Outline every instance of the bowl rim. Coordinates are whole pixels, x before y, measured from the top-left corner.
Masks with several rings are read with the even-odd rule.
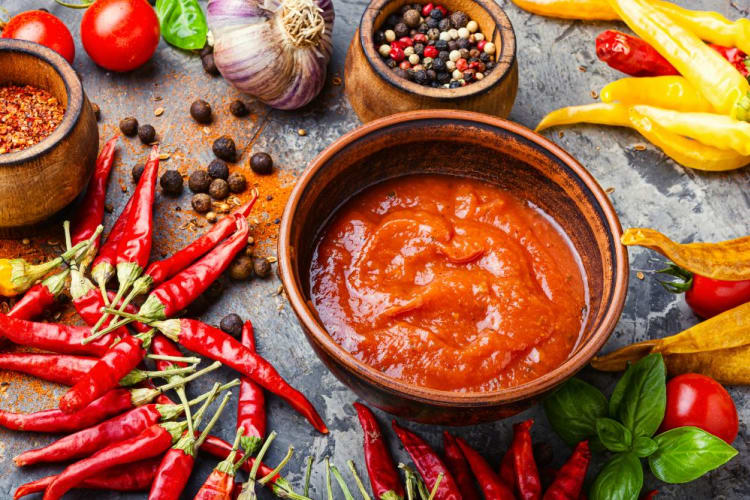
[[[72,132],[83,111],[84,103],[84,93],[82,84],[75,71],[68,61],[52,49],[36,43],[24,40],[0,38],[0,52],[16,52],[36,57],[49,65],[57,74],[64,84],[68,102],[61,123],[46,138],[30,147],[17,152],[0,154],[0,167],[26,163],[46,154],[53,149]]]
[[[449,101],[469,97],[478,96],[487,92],[505,80],[511,73],[516,61],[516,43],[515,34],[511,21],[503,9],[492,0],[471,0],[489,13],[495,23],[495,30],[499,32],[502,43],[496,58],[497,66],[483,79],[465,86],[453,89],[435,88],[423,86],[397,76],[382,60],[375,46],[373,37],[375,30],[374,22],[384,7],[393,0],[372,0],[364,11],[361,17],[357,36],[367,61],[377,76],[390,85],[400,90],[414,94],[439,100]]]
[[[399,113],[372,121],[340,137],[315,157],[299,177],[284,210],[278,241],[279,273],[289,301],[309,339],[314,342],[329,356],[336,359],[344,368],[383,390],[398,396],[438,406],[491,406],[523,400],[545,393],[583,368],[608,340],[620,318],[626,298],[629,268],[626,248],[619,243],[622,230],[617,214],[609,198],[590,172],[562,148],[546,138],[519,124],[493,116],[467,111],[443,110],[422,110]],[[615,272],[610,304],[596,330],[580,350],[555,369],[524,384],[492,392],[453,392],[417,386],[391,377],[359,361],[331,338],[304,297],[290,257],[292,219],[307,185],[332,157],[354,142],[379,129],[425,119],[474,122],[499,128],[521,137],[542,147],[570,168],[592,193],[601,210],[613,241],[613,261]]]

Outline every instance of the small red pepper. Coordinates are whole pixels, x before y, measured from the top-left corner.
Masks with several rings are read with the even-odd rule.
[[[108,179],[113,163],[116,143],[118,139],[117,134],[105,144],[97,158],[95,168],[91,178],[84,198],[81,204],[77,209],[71,224],[71,240],[73,245],[81,241],[89,239],[94,233],[98,225],[102,223],[107,190]],[[89,251],[89,255],[95,255],[99,244],[97,240]]]
[[[435,451],[421,438],[415,434],[399,426],[394,419],[392,425],[393,429],[402,443],[415,464],[429,491],[431,491],[435,484],[440,473],[444,475],[440,483],[436,496],[439,500],[461,500],[462,496],[457,484],[451,473]]]
[[[30,320],[39,316],[43,313],[56,302],[57,298],[63,291],[70,272],[66,269],[49,277],[30,288],[8,313],[9,317],[26,320]]]
[[[181,436],[185,429],[185,423],[167,422],[152,426],[134,437],[111,445],[99,451],[90,457],[69,465],[46,489],[43,500],[58,500],[67,492],[85,480],[108,469],[159,456],[163,453]]]
[[[155,333],[151,342],[151,352],[160,355],[178,357],[182,357],[183,353],[179,349],[172,341],[160,333]],[[181,367],[186,367],[188,363],[159,360],[156,360],[156,366],[159,371],[167,370],[174,365]]]
[[[446,464],[457,483],[461,491],[463,500],[480,500],[481,496],[477,490],[474,481],[469,465],[455,438],[449,433],[446,430],[443,434],[444,440],[444,455]]]
[[[515,459],[512,444],[503,457],[499,469],[499,476],[501,479],[509,488],[514,489],[516,484],[515,473]]]
[[[470,465],[471,469],[479,484],[484,495],[485,500],[515,500],[513,490],[509,488],[491,468],[481,455],[472,448],[462,439],[459,436],[456,441],[462,453]]]
[[[84,321],[88,325],[92,327],[96,325],[103,315],[103,309],[106,305],[101,294],[88,279],[83,276],[76,268],[71,271],[71,296],[74,307],[79,315]],[[110,334],[123,337],[129,333],[126,328],[120,328]],[[136,330],[144,332],[151,329],[140,323],[136,322],[133,325]],[[128,306],[124,310],[131,313],[137,312],[134,306]],[[108,291],[109,304],[114,298],[114,292]]]
[[[131,464],[126,467],[117,467],[109,469],[88,478],[78,485],[77,488],[107,490],[129,492],[142,491],[148,489],[154,478],[159,463],[158,459],[148,459]],[[58,476],[53,475],[19,486],[14,495],[14,500],[39,492],[44,492],[47,488]]]
[[[135,368],[145,357],[153,331],[134,336],[126,335],[105,353],[94,367],[80,380],[64,394],[59,403],[59,408],[66,413],[76,412],[118,385],[120,380]]]
[[[0,313],[0,334],[15,344],[42,349],[58,353],[90,355],[100,357],[104,355],[115,340],[114,336],[108,335],[88,344],[82,344],[82,340],[90,334],[90,328],[50,323],[39,323],[13,318]]]
[[[239,391],[236,427],[244,430],[240,443],[241,448],[246,453],[254,454],[261,445],[266,432],[266,415],[265,398],[263,388],[247,377],[242,377]],[[241,343],[255,353],[255,341],[252,323],[248,321],[243,325]]]
[[[235,460],[237,455],[242,431],[240,430],[237,434],[235,441],[229,454],[225,459],[216,466],[202,485],[193,500],[232,500],[232,495],[235,486],[234,479],[236,472]]]
[[[514,424],[514,437],[512,445],[514,456],[514,467],[516,478],[516,485],[520,498],[524,500],[536,500],[541,498],[541,483],[533,454],[532,439],[529,431],[533,424],[533,420],[527,420],[522,422]]]
[[[556,475],[554,480],[544,493],[543,500],[577,500],[580,496],[591,456],[588,444],[588,441],[580,441],[576,447],[573,453],[566,463],[562,466]]]
[[[399,500],[405,498],[405,492],[397,469],[381,432],[380,426],[371,410],[361,403],[354,403],[363,432],[365,461],[373,493],[378,500]]]
[[[96,257],[92,263],[91,274],[99,289],[103,297],[106,292],[106,285],[109,280],[115,273],[115,268],[117,252],[119,245],[125,234],[128,227],[130,212],[135,200],[135,195],[131,197],[123,209],[104,242],[100,247]]]
[[[14,353],[0,353],[0,369],[24,373],[44,380],[69,386],[73,385],[97,363],[98,358],[59,354],[44,354],[20,352]]]

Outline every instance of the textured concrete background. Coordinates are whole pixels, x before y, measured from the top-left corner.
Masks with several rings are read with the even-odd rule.
[[[254,105],[255,116],[241,123],[226,116],[226,105],[238,95],[225,81],[204,75],[197,56],[183,53],[161,42],[156,57],[137,71],[124,75],[110,74],[95,66],[78,44],[75,66],[82,76],[88,96],[102,107],[101,138],[109,137],[122,117],[132,115],[155,125],[164,148],[176,154],[161,168],[188,170],[211,160],[210,144],[187,117],[189,102],[200,97],[212,103],[220,116],[211,132],[231,133],[242,147],[254,142],[253,149],[269,151],[284,171],[298,172],[331,141],[360,124],[344,97],[343,86],[332,84],[332,76],[342,76],[346,48],[367,2],[336,0],[335,51],[325,91],[310,106],[295,112],[271,111],[261,105]],[[679,240],[724,240],[749,233],[748,217],[750,172],[746,169],[726,174],[701,173],[678,167],[634,132],[612,128],[581,126],[549,131],[548,136],[576,156],[606,188],[614,188],[611,197],[624,226],[652,226]],[[321,498],[325,496],[323,457],[327,455],[343,470],[347,459],[353,458],[363,470],[360,430],[352,406],[355,396],[326,371],[307,344],[290,308],[282,298],[272,295],[280,283],[276,279],[232,285],[202,318],[214,324],[230,310],[254,321],[260,352],[278,367],[282,374],[310,397],[332,430],[329,436],[317,435],[304,420],[274,397],[270,398],[269,427],[280,432],[268,461],[275,464],[291,443],[299,450],[284,472],[294,484],[301,484],[305,455],[314,454],[317,458],[312,481],[312,497]],[[541,18],[519,10],[508,0],[499,0],[513,22],[518,42],[520,88],[511,119],[532,128],[545,113],[562,105],[593,103],[592,93],[620,75],[596,60],[594,37],[605,28],[625,29],[622,24],[571,22]],[[662,259],[650,252],[631,249],[631,277],[626,309],[605,351],[636,341],[673,334],[697,322],[681,298],[665,293],[651,276],[651,272],[662,267]],[[735,443],[741,454],[723,468],[689,485],[667,486],[646,473],[646,488],[659,488],[661,498],[750,498],[750,465],[747,422],[750,417],[750,392],[745,388],[732,388],[731,393],[740,412],[740,434]],[[567,458],[569,451],[551,430],[538,406],[507,421],[455,430],[496,464],[510,443],[512,422],[534,417],[533,441],[544,441],[554,446],[556,467]],[[23,450],[50,442],[55,436],[0,432],[0,498],[10,498],[18,485],[54,472],[58,468],[36,467],[21,471],[12,464],[12,457]],[[191,218],[188,191],[177,200],[158,197],[155,254],[187,235],[175,228]],[[129,169],[144,158],[147,150],[130,139],[118,157],[108,200],[119,211],[127,197],[115,184],[129,185]],[[12,13],[34,7],[45,7],[62,18],[77,33],[81,12],[60,7],[51,0],[7,0],[1,4]],[[731,18],[750,15],[749,0],[678,0],[684,6],[717,10]],[[25,396],[23,407],[31,410],[52,407],[52,398],[39,399],[24,383],[12,385],[0,401],[0,407],[7,409],[16,397]],[[216,461],[202,457],[184,497],[190,499]],[[214,431],[228,440],[234,434],[234,400]],[[586,370],[582,375],[609,394],[617,379]],[[190,387],[193,394],[206,390],[215,379],[227,380],[235,375],[225,369]],[[439,447],[441,428],[420,425],[408,425]],[[68,498],[143,498],[143,496],[96,493],[71,493]],[[162,213],[181,205],[178,222]],[[397,460],[406,461],[406,455],[393,443]],[[159,106],[166,108],[163,116],[155,118],[152,111]],[[300,138],[295,131],[304,127],[309,135]],[[636,278],[638,270],[646,274],[644,281]],[[248,172],[245,155],[240,167]],[[598,471],[601,456],[591,468]],[[388,416],[378,412],[386,426]],[[335,485],[335,498],[343,498]]]

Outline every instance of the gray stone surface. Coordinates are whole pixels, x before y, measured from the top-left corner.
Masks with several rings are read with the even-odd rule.
[[[579,126],[552,130],[546,134],[577,157],[606,188],[614,188],[611,197],[624,226],[653,226],[679,240],[724,240],[749,233],[748,169],[725,174],[702,173],[678,167],[634,132],[612,128]],[[330,436],[317,435],[303,419],[274,397],[269,400],[269,427],[280,432],[268,460],[274,464],[292,443],[298,452],[285,471],[292,483],[300,484],[305,455],[314,454],[317,458],[312,481],[312,497],[325,498],[323,457],[329,455],[342,470],[350,457],[363,469],[360,432],[352,405],[356,397],[324,368],[308,345],[287,303],[272,294],[280,283],[275,279],[231,286],[203,318],[214,325],[226,312],[234,311],[255,322],[260,352],[277,366],[288,380],[308,394],[332,430]],[[210,144],[183,140],[200,131],[186,123],[188,103],[200,96],[223,108],[237,94],[223,80],[204,76],[197,56],[181,52],[161,42],[156,57],[144,67],[127,75],[112,74],[95,67],[78,43],[75,66],[81,74],[90,99],[102,106],[102,140],[112,134],[119,119],[130,114],[155,125],[166,149],[175,152],[165,167],[205,164],[211,159]],[[593,102],[591,93],[620,75],[596,60],[594,38],[602,29],[625,29],[621,24],[572,22],[546,19],[521,11],[508,0],[501,0],[516,29],[521,86],[511,119],[532,128],[545,113],[560,106]],[[294,112],[271,111],[256,104],[257,119],[236,125],[223,110],[216,126],[234,135],[242,148],[255,141],[254,149],[270,151],[282,169],[299,172],[324,146],[360,124],[343,95],[343,87],[331,84],[331,75],[342,75],[345,53],[366,1],[337,0],[334,34],[335,53],[324,93],[307,108]],[[666,294],[650,275],[663,264],[655,254],[637,248],[630,251],[631,275],[626,309],[605,351],[633,342],[675,333],[697,322],[681,298]],[[661,498],[750,498],[748,427],[750,394],[746,388],[730,389],[740,413],[740,434],[735,444],[741,453],[730,464],[689,485],[667,486],[646,473],[646,488],[659,488]],[[512,422],[534,417],[533,440],[554,446],[554,465],[560,464],[570,453],[550,429],[539,406],[506,421],[454,430],[496,464],[510,443]],[[21,451],[48,443],[55,437],[0,431],[0,498],[11,498],[16,486],[58,470],[54,467],[15,468],[11,458]],[[155,255],[168,239],[188,236],[172,229],[180,224],[162,214],[174,204],[189,209],[188,191],[178,200],[158,198]],[[12,13],[31,7],[45,7],[65,20],[76,34],[81,12],[64,8],[49,0],[9,0],[2,4]],[[679,0],[681,5],[716,9],[731,18],[750,15],[747,0]],[[132,139],[121,155],[113,177],[129,185],[129,168],[146,154]],[[23,407],[29,410],[49,407],[50,399],[36,400],[26,386],[12,386],[0,400],[0,404],[24,396]],[[201,457],[184,498],[190,498],[216,462]],[[214,431],[228,440],[234,431],[235,399]],[[582,375],[609,393],[616,379],[586,370]],[[193,394],[206,390],[214,379],[227,380],[235,375],[223,369],[190,388]],[[420,425],[408,425],[439,447],[441,428]],[[76,492],[65,498],[144,498],[140,495]],[[119,211],[127,197],[113,182],[109,200]],[[392,443],[398,460],[406,461],[405,453]],[[165,115],[155,119],[152,110],[161,105]],[[305,128],[309,135],[299,138],[296,129]],[[635,277],[639,270],[647,276],[643,281]],[[379,412],[384,426],[390,417]],[[602,461],[597,458],[592,469],[597,470]],[[163,98],[157,103],[150,99],[158,94]],[[334,485],[336,499],[343,497]]]

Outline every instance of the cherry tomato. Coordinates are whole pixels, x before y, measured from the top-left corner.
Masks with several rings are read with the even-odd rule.
[[[685,297],[686,301],[693,311],[700,317],[706,319],[750,301],[750,280],[738,281],[731,281],[715,280],[694,274],[692,287],[686,293]]]
[[[722,439],[731,444],[735,439],[738,433],[738,415],[732,399],[724,387],[713,379],[704,375],[691,373],[676,376],[666,384],[667,400],[665,416],[660,428],[660,432],[683,426],[694,426],[702,429]]]
[[[132,70],[140,66],[150,59],[158,45],[160,33],[158,20],[153,8],[144,0],[97,0],[85,13],[82,19],[80,29],[82,43],[86,51],[95,63],[106,69],[119,72]]]
[[[73,64],[75,53],[75,46],[70,32],[62,21],[48,12],[37,10],[32,10],[15,15],[2,30],[2,37],[31,41],[45,46],[55,51],[65,58],[69,63]]]

